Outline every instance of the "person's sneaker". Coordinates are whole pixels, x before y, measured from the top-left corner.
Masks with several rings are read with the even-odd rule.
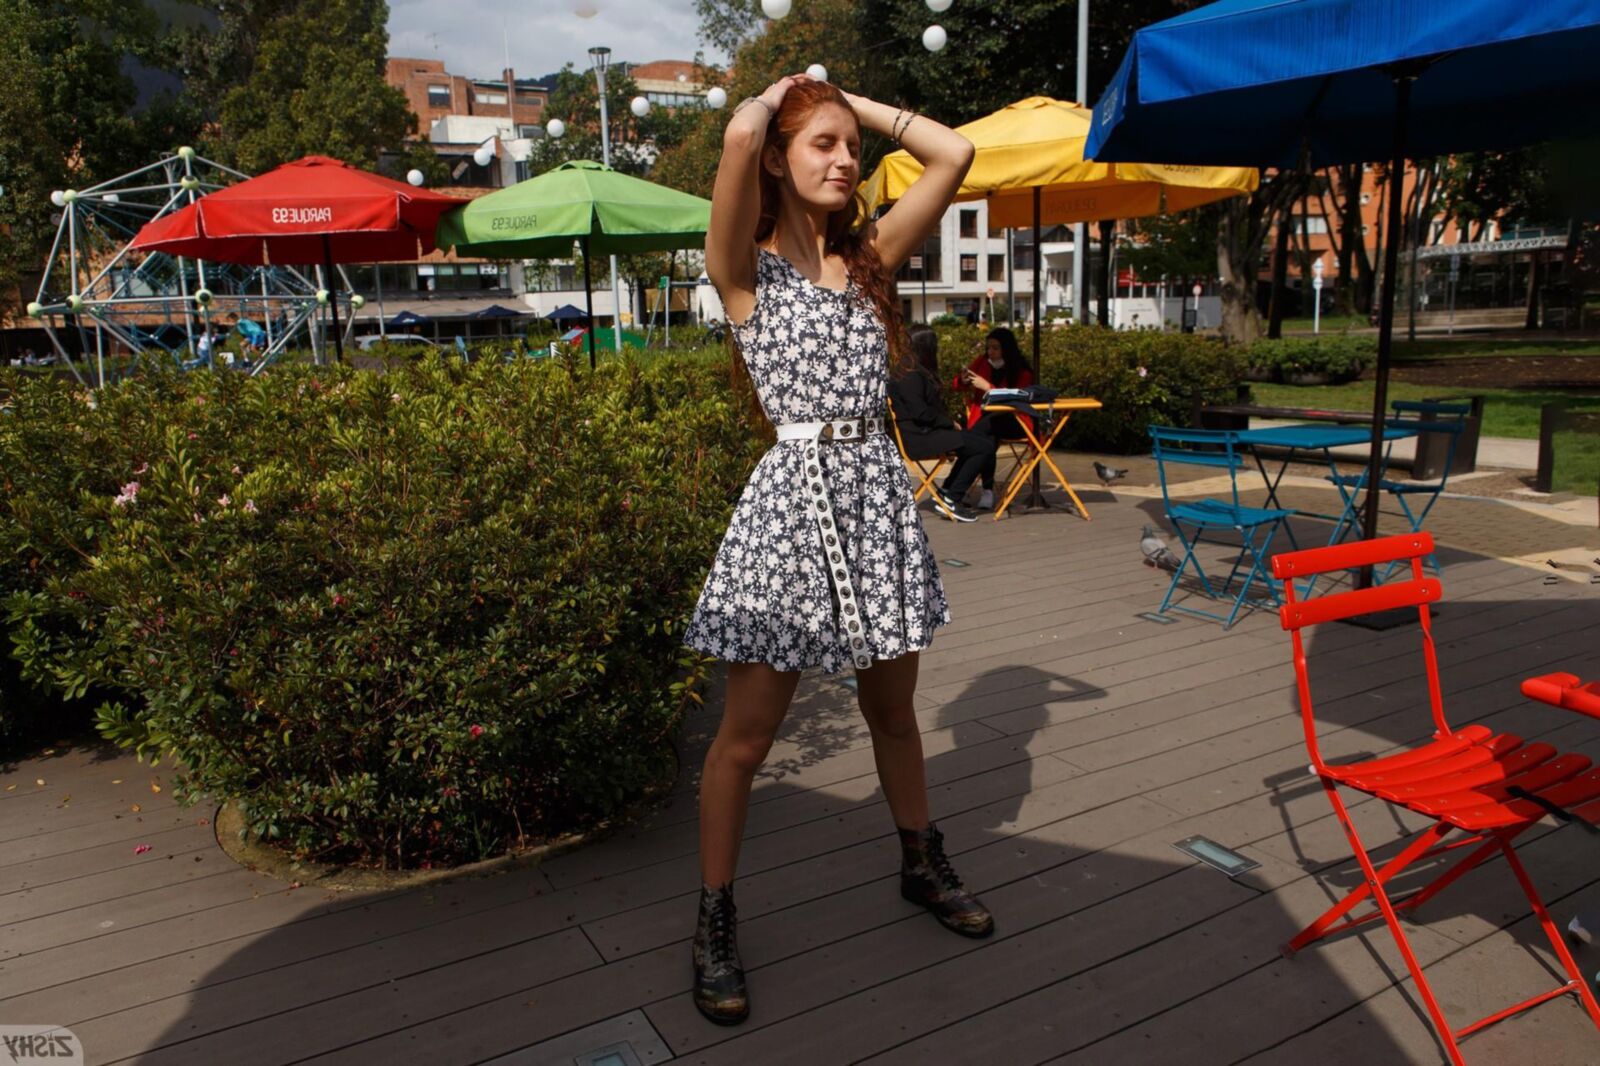
[[[941,491],[938,498],[944,506],[935,508],[943,517],[958,522],[969,523],[977,521],[977,516],[967,509],[963,504],[951,497],[946,495]]]
[[[977,505],[979,509],[992,510],[994,506],[994,494],[993,490],[983,488]]]

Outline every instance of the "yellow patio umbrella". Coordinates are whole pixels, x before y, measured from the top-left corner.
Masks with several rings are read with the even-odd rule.
[[[1033,272],[1033,372],[1040,379],[1040,271],[1039,232],[1041,226],[1140,217],[1180,211],[1256,190],[1260,173],[1254,168],[1092,162],[1083,157],[1093,112],[1076,104],[1036,95],[957,128],[976,148],[973,163],[955,198],[959,201],[987,200],[991,226],[1033,228],[1036,268]],[[859,188],[870,213],[904,195],[924,169],[906,150],[889,153]],[[1031,502],[1039,499],[1036,469]]]
[[[1084,159],[1083,150],[1092,120],[1092,111],[1072,103],[1036,95],[957,128],[977,148],[973,164],[955,199],[962,201],[987,199],[991,225],[1020,228],[1038,223],[1049,225],[1137,217],[1180,211],[1256,190],[1260,173],[1254,168],[1115,163],[1098,163]],[[888,154],[860,188],[870,210],[900,198],[921,175],[923,167],[905,150]],[[1039,215],[1035,215],[1035,190],[1039,191]]]

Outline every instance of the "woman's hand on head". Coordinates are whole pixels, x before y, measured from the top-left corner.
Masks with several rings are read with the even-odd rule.
[[[813,80],[806,74],[800,73],[786,76],[775,82],[762,92],[757,99],[770,108],[773,115],[777,114],[789,89],[798,82]]]

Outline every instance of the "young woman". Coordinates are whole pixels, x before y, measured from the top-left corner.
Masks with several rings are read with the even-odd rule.
[[[961,502],[969,487],[985,470],[993,481],[995,462],[996,442],[992,436],[959,430],[947,413],[944,397],[940,394],[937,333],[929,327],[920,324],[910,330],[909,340],[916,368],[892,379],[889,385],[891,404],[907,455],[916,459],[956,453],[950,472],[939,491],[944,506],[935,512],[962,523],[976,520]]]
[[[966,392],[967,431],[986,436],[998,446],[999,441],[1025,438],[1025,434],[1018,420],[1029,416],[1002,412],[998,413],[985,412],[982,408],[985,395],[994,388],[1021,388],[1033,384],[1033,375],[1021,353],[1016,337],[1010,329],[1000,327],[990,331],[985,340],[982,352],[958,376],[953,383],[956,389]],[[993,505],[996,474],[995,452],[991,449],[990,458],[980,472],[982,487],[978,507],[987,509]]]
[[[752,782],[788,709],[802,670],[817,665],[832,673],[852,664],[882,786],[903,845],[901,895],[928,908],[948,927],[970,937],[992,933],[992,917],[956,878],[929,817],[919,730],[913,706],[918,657],[950,613],[903,464],[884,424],[886,381],[906,350],[892,275],[939,222],[972,161],[971,142],[927,118],[842,92],[832,85],[793,74],[736,107],[726,127],[706,245],[706,268],[724,303],[737,350],[779,438],[752,474],[733,515],[685,638],[690,646],[728,661],[724,715],[704,765],[700,797],[702,891],[693,953],[696,1006],[712,1021],[734,1025],[748,1015],[748,993],[737,949],[732,887]],[[868,223],[857,198],[862,127],[888,135],[924,164],[924,175],[885,216]]]

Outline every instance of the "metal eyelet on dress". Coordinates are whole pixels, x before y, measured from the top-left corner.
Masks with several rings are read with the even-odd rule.
[[[830,559],[836,563],[843,561],[841,555],[837,552],[833,552]]]
[[[846,577],[846,573],[841,570],[835,572],[837,579],[841,582],[845,581]]]
[[[853,602],[846,602],[845,607],[846,613],[853,614],[855,613],[855,608]]]

